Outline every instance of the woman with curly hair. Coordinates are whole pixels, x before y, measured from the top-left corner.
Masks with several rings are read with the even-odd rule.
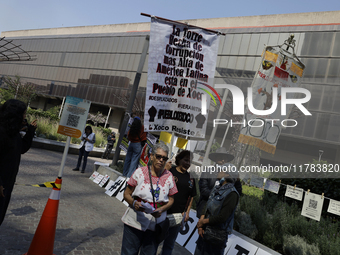
[[[0,109],[0,226],[3,221],[10,201],[11,195],[14,185],[19,168],[21,155],[28,151],[31,146],[37,124],[35,120],[30,124],[26,133],[22,138],[19,132],[22,127],[22,123],[26,116],[26,105],[21,101],[14,99],[10,99],[3,104]]]
[[[143,126],[139,117],[135,117],[133,122],[128,133],[128,139],[130,142],[124,163],[123,174],[124,176],[131,177],[131,176],[136,169],[138,165],[138,162],[142,152],[142,149],[146,141],[146,132],[144,132],[144,124]]]

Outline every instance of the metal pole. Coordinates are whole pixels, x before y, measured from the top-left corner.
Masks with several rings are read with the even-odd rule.
[[[63,172],[67,156],[68,152],[71,139],[70,135],[69,137],[68,135],[67,140],[65,146],[63,155],[61,163],[60,168],[58,175],[58,178],[61,179],[62,177]]]
[[[175,133],[173,131],[171,134],[170,146],[169,151],[169,157],[172,158],[171,156],[173,147]]]
[[[109,110],[105,123],[104,128],[106,128],[107,124],[111,111],[112,108],[110,106]]]
[[[145,40],[138,68],[136,74],[134,82],[129,101],[121,127],[119,133],[119,137],[113,159],[112,164],[112,165],[116,165],[119,158],[120,152],[120,145],[124,135],[130,116],[131,115],[134,102],[138,88],[139,85],[142,72],[146,58],[149,44],[149,35],[145,36]]]
[[[62,104],[60,109],[58,118],[60,119],[64,105],[65,101],[65,97],[63,97],[63,99]]]
[[[217,126],[215,126],[212,131],[208,144],[203,161],[203,164],[207,162],[208,161],[208,157],[212,144],[213,141],[217,130]],[[222,100],[222,104],[219,109],[216,119],[219,119],[223,111],[224,106],[228,95],[229,91],[228,89],[225,89]],[[220,87],[224,88],[225,84],[217,84],[216,83],[215,88],[219,88]]]
[[[221,143],[221,146],[222,148],[225,141],[230,125],[230,122],[228,122],[227,128],[225,132],[224,136]]]

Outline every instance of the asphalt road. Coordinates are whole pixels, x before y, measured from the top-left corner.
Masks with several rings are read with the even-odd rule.
[[[63,173],[61,195],[59,205],[57,225],[55,233],[54,254],[58,255],[67,254],[81,254],[102,255],[120,254],[123,229],[121,218],[127,208],[115,198],[107,196],[104,189],[95,184],[88,178],[94,170],[94,161],[109,162],[111,160],[89,157],[86,172],[82,174],[71,170],[76,166],[77,155],[68,155]],[[0,227],[0,255],[22,255],[28,251],[33,237],[52,189],[27,186],[22,184],[38,184],[55,180],[58,175],[63,153],[35,148],[31,148],[22,158],[16,186],[15,186],[5,220]],[[173,254],[190,254],[183,248],[177,245]]]

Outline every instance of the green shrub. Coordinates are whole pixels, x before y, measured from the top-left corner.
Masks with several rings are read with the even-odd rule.
[[[285,235],[283,239],[284,239],[283,248],[284,254],[289,255],[319,255],[321,254],[317,246],[313,244],[311,245],[306,242],[305,239],[297,235],[295,236],[289,235]]]
[[[27,110],[27,114],[35,116],[36,118],[41,117],[43,117],[52,120],[58,121],[59,119],[58,114],[55,114],[53,110],[51,112],[49,111],[43,111],[40,109],[36,110],[29,108]]]
[[[239,210],[239,211],[235,213],[235,218],[234,222],[235,226],[239,232],[249,237],[250,238],[254,239],[258,233],[258,231],[256,227],[253,223],[251,219],[250,215],[244,212]]]

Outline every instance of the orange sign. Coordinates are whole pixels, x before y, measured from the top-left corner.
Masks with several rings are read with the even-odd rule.
[[[77,129],[68,127],[66,126],[59,125],[57,133],[62,134],[67,136],[79,138],[81,135],[81,131]]]

